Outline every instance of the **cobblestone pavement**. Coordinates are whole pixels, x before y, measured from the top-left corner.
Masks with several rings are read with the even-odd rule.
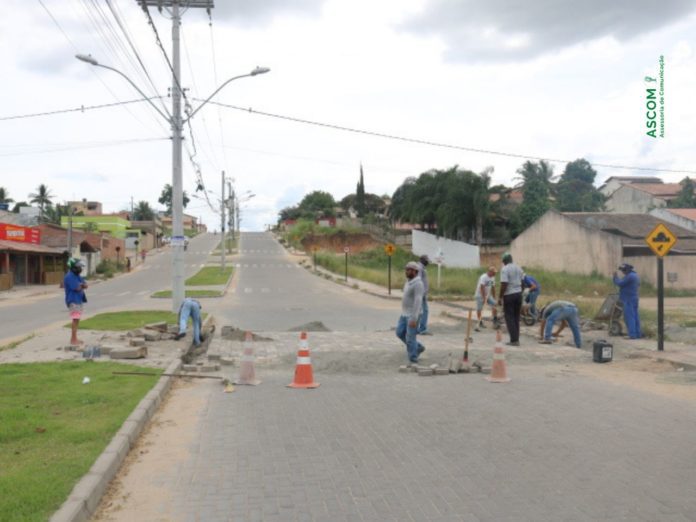
[[[691,403],[623,387],[574,372],[573,367],[592,362],[588,351],[561,347],[524,347],[507,351],[511,383],[490,384],[479,374],[424,377],[396,372],[405,357],[394,340],[379,341],[377,333],[353,344],[350,357],[345,354],[347,336],[329,333],[309,334],[316,379],[322,385],[316,390],[297,390],[284,387],[292,380],[294,334],[264,334],[276,340],[255,343],[261,354],[256,373],[264,382],[256,387],[237,386],[234,393],[223,393],[219,383],[197,382],[192,385],[204,396],[203,406],[191,412],[198,424],[181,461],[149,478],[166,493],[167,501],[148,507],[158,520],[209,521],[563,521],[687,521],[696,519],[696,477],[694,473],[696,416]],[[431,337],[433,352],[426,363],[434,362],[463,340],[455,334]],[[168,408],[183,408],[174,395]],[[343,349],[341,360],[331,356]]]

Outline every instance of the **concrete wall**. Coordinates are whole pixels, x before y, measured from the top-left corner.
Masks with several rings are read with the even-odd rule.
[[[649,213],[657,218],[662,220],[676,225],[691,231],[696,232],[696,222],[690,219],[674,214],[665,208],[660,208],[658,209],[654,209],[651,211]]]
[[[467,243],[441,238],[429,233],[413,230],[412,233],[412,250],[415,255],[428,255],[432,263],[437,263],[436,259],[438,252],[442,252],[444,259],[443,264],[449,267],[466,268],[474,268],[480,266],[479,253],[479,247]]]
[[[516,263],[526,268],[535,267],[553,271],[564,271],[581,274],[590,274],[595,272],[609,276],[622,261],[622,244],[620,238],[604,232],[587,229],[556,212],[549,211],[510,244],[510,251]]]
[[[667,206],[665,200],[656,198],[646,192],[624,185],[614,191],[606,203],[606,207],[609,212],[622,213],[647,213],[654,208]]]
[[[696,289],[696,256],[668,256],[664,257],[664,282],[665,288],[688,289]],[[633,265],[635,270],[639,275],[643,281],[650,282],[653,286],[657,286],[657,260],[656,256],[645,256],[641,257],[626,257],[625,261]],[[668,283],[668,273],[677,273],[677,281],[674,283]]]

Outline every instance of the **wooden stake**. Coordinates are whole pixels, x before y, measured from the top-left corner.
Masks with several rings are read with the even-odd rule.
[[[472,310],[468,310],[467,328],[465,341],[465,345],[463,361],[468,363],[468,353],[469,341],[471,332],[472,314]]]

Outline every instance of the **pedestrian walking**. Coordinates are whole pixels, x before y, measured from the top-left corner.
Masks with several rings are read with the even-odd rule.
[[[537,310],[536,303],[540,295],[541,287],[537,280],[532,276],[525,273],[522,280],[523,292],[527,294],[524,298],[524,305],[529,307],[529,311],[532,316],[536,318]]]
[[[198,346],[202,343],[200,338],[202,325],[201,312],[201,306],[200,302],[191,298],[185,298],[180,307],[179,312],[179,333],[175,336],[175,340],[179,340],[186,335],[188,319],[191,317],[193,325],[193,333],[194,345]]]
[[[146,259],[147,253],[145,250],[142,250],[141,253],[141,261],[144,263]]]
[[[540,334],[542,337],[540,344],[551,344],[552,340],[552,332],[554,324],[560,321],[561,325],[555,333],[556,337],[564,327],[565,323],[569,326],[573,334],[575,346],[578,348],[582,347],[578,308],[574,303],[567,301],[557,300],[550,303],[541,310]]]
[[[429,308],[428,304],[429,282],[426,268],[430,263],[428,255],[424,255],[419,258],[419,275],[423,283],[424,291],[422,302],[421,312],[418,329],[418,334],[423,335],[430,335],[427,326],[428,326]]]
[[[500,279],[501,283],[500,295],[498,300],[498,304],[503,306],[504,317],[510,339],[507,344],[511,346],[519,346],[520,321],[520,317],[522,302],[522,284],[523,272],[521,268],[513,262],[512,254],[506,252],[502,257],[503,266]]]
[[[63,283],[65,294],[65,303],[68,308],[71,321],[71,331],[70,346],[77,346],[84,343],[77,338],[77,332],[83,311],[83,306],[87,301],[85,290],[89,286],[81,275],[84,265],[82,261],[73,257],[67,261],[68,271],[64,277]]]
[[[474,331],[480,331],[484,326],[482,318],[482,310],[487,303],[491,308],[494,326],[498,326],[498,321],[496,304],[495,283],[495,276],[498,270],[493,266],[489,266],[487,272],[481,275],[478,281],[475,293],[477,321],[477,325]]]
[[[619,299],[623,305],[624,319],[628,332],[628,339],[638,339],[642,337],[639,312],[639,299],[640,279],[633,266],[624,262],[617,268],[624,276],[619,278],[618,272],[614,272],[613,279],[614,284],[619,287]]]
[[[424,290],[422,281],[419,276],[420,266],[417,262],[411,261],[405,267],[406,282],[403,289],[402,306],[401,314],[397,323],[396,332],[397,337],[405,344],[409,362],[417,365],[420,354],[426,349],[423,345],[417,341],[418,324],[423,298]]]

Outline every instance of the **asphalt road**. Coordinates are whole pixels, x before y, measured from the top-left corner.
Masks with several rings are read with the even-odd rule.
[[[331,331],[365,331],[388,330],[395,325],[400,311],[400,303],[368,296],[358,291],[323,279],[309,273],[298,265],[297,258],[287,254],[281,245],[269,233],[245,233],[241,236],[239,256],[234,258],[234,267],[238,271],[236,283],[231,288],[228,297],[220,302],[210,300],[203,306],[210,306],[220,324],[237,326],[242,329],[268,331],[284,331],[313,322],[320,322]]]
[[[171,288],[171,251],[165,248],[161,253],[149,255],[144,264],[137,267],[131,273],[93,284],[87,290],[88,302],[86,309],[87,316],[113,309],[134,308],[169,309],[171,301],[167,299],[157,300],[148,298],[152,293],[159,290]],[[0,309],[1,324],[0,338],[9,338],[24,335],[59,322],[67,322],[68,318],[62,289],[49,297],[27,298],[17,302],[5,302]],[[205,263],[210,251],[216,247],[220,240],[220,235],[202,234],[190,240],[185,256],[185,269],[187,277],[197,272]]]

